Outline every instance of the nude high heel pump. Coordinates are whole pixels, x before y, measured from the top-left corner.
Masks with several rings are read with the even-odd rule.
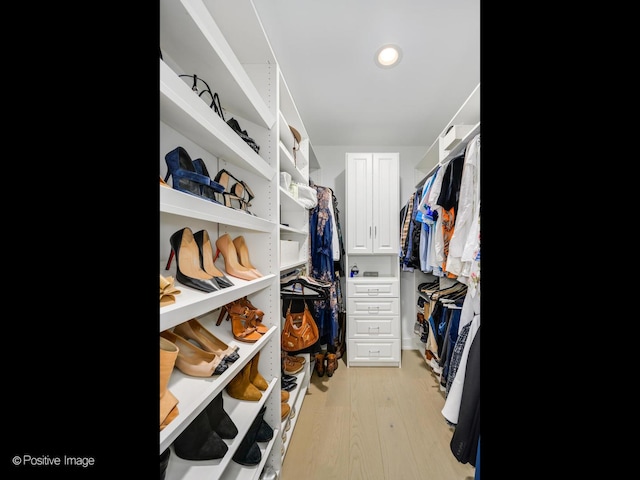
[[[199,250],[202,270],[213,276],[216,282],[220,288],[227,288],[234,285],[215,265],[213,247],[208,232],[205,230],[201,230],[193,234],[195,241],[198,246]]]
[[[243,236],[238,236],[232,241],[235,247],[238,255],[238,259],[240,264],[254,272],[258,277],[262,277],[262,274],[252,264],[250,260],[249,252]]]
[[[228,368],[228,365],[222,361],[222,357],[210,352],[205,351],[178,335],[168,330],[160,332],[160,336],[175,344],[179,350],[175,365],[180,371],[187,375],[197,377],[208,377],[221,374]]]
[[[217,251],[213,261],[215,261],[220,253],[222,253],[227,274],[245,280],[254,280],[260,277],[250,269],[241,265],[238,260],[238,254],[233,242],[229,234],[224,234],[216,240]]]
[[[168,271],[175,255],[177,265],[176,272],[176,278],[181,284],[209,293],[220,289],[214,278],[214,276],[204,271],[201,266],[199,249],[192,232],[190,228],[186,227],[174,233],[170,238],[170,242],[172,249],[165,269]]]
[[[174,327],[173,332],[188,340],[192,340],[198,343],[204,351],[208,351],[222,357],[223,361],[227,363],[232,363],[239,359],[238,346],[229,346],[221,340],[216,337],[208,330],[195,318]]]

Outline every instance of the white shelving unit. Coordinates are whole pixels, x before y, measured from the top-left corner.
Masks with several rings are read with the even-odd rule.
[[[207,378],[191,377],[174,368],[167,387],[178,400],[179,414],[160,433],[160,453],[168,449],[190,423],[222,391],[225,410],[233,420],[239,432],[235,439],[225,441],[230,448],[223,458],[210,461],[186,461],[171,452],[165,480],[213,479],[257,479],[266,464],[280,472],[283,456],[293,431],[294,419],[283,446],[280,397],[281,381],[280,333],[282,321],[279,278],[282,271],[306,265],[308,242],[308,210],[280,186],[279,172],[287,170],[298,183],[308,182],[309,166],[300,169],[281,141],[280,119],[295,127],[305,138],[297,155],[313,159],[315,169],[319,168],[305,129],[282,75],[252,0],[160,0],[160,144],[159,173],[164,180],[168,169],[164,155],[181,145],[193,159],[202,158],[212,180],[222,168],[249,185],[255,196],[249,214],[171,188],[173,179],[168,179],[169,187],[160,186],[160,275],[176,277],[177,259],[165,270],[171,251],[169,239],[173,233],[187,227],[194,231],[206,229],[213,243],[224,234],[244,237],[252,262],[263,276],[250,282],[227,275],[222,254],[215,264],[235,285],[210,293],[205,293],[175,282],[180,291],[174,304],[160,308],[159,332],[195,318],[224,343],[238,346],[240,358],[222,374]],[[263,323],[270,329],[255,343],[235,341],[230,322],[216,323],[221,307],[244,296],[264,312]],[[264,419],[274,430],[274,439],[261,445],[262,459],[259,465],[248,467],[235,463],[232,457],[262,406],[267,406]],[[225,387],[259,352],[259,371],[270,383],[258,402],[236,400],[227,394]],[[234,117],[260,147],[258,154],[248,146],[204,100],[191,90],[191,79],[179,75],[196,75],[210,86],[213,93],[218,93],[226,121]],[[290,405],[300,412],[308,384],[309,358],[300,374],[298,387],[290,393]],[[301,245],[296,260],[282,264],[280,252],[280,239],[295,239]],[[281,225],[281,216],[287,219],[288,226]]]
[[[450,121],[446,125],[416,167],[415,174],[418,180],[416,185],[416,189],[422,186],[425,182],[436,170],[439,166],[443,166],[464,151],[467,145],[480,131],[480,84],[478,84]],[[419,295],[418,286],[422,283],[438,278],[441,288],[445,288],[455,283],[453,279],[437,277],[429,273],[422,272],[416,269],[414,273],[414,306],[417,305]],[[416,338],[416,346],[424,353],[425,345]]]

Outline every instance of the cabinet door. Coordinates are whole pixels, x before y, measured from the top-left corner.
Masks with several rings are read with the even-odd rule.
[[[399,157],[398,153],[374,153],[373,158],[373,178],[373,234],[372,253],[392,254],[398,253],[399,235]]]
[[[346,204],[347,218],[347,250],[348,254],[367,253],[372,253],[373,237],[372,210],[372,197],[373,175],[372,161],[373,155],[369,153],[356,154],[348,153],[346,163],[346,192],[347,200]]]

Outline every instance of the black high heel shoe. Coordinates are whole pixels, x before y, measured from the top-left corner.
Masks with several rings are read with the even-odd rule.
[[[222,202],[225,206],[251,214],[247,207],[251,206],[250,202],[254,197],[253,193],[249,187],[244,181],[240,181],[226,170],[222,169],[217,174],[215,178],[215,182],[222,186],[224,190],[222,194],[223,202]],[[232,185],[232,180],[235,182]]]
[[[203,270],[200,261],[201,255],[193,234],[190,228],[186,227],[178,231],[171,235],[170,240],[172,250],[165,269],[169,270],[172,261],[175,255],[177,265],[176,272],[176,280],[182,284],[208,293],[219,290],[220,288],[214,276]]]
[[[212,181],[209,177],[197,172],[196,168],[187,151],[183,147],[179,146],[165,155],[168,170],[163,182],[168,182],[169,177],[172,177],[172,184],[173,188],[179,191],[203,198],[215,202],[216,184],[218,189],[223,188],[216,182],[212,185]]]
[[[207,273],[213,276],[220,289],[235,286],[214,264],[214,256],[213,247],[208,232],[205,230],[201,230],[193,234],[195,241],[198,246],[200,257],[200,264],[202,269]]]

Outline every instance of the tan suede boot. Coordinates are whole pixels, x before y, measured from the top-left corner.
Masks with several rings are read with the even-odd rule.
[[[269,385],[265,378],[262,376],[258,370],[258,366],[260,354],[259,350],[255,355],[251,361],[250,376],[250,382],[258,388],[259,390],[266,391]]]
[[[262,393],[256,386],[251,383],[250,378],[251,362],[249,362],[229,383],[226,387],[227,393],[232,397],[240,400],[257,401],[262,397]]]

